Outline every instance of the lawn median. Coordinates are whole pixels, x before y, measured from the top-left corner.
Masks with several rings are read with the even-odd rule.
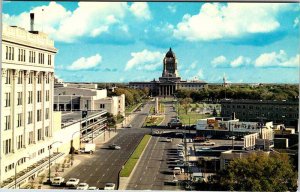
[[[150,135],[145,135],[128,160],[124,166],[124,167],[120,173],[120,177],[129,177],[137,162],[146,146],[148,142],[151,137]]]

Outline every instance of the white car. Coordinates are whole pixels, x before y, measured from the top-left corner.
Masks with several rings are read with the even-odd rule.
[[[175,175],[176,174],[181,174],[181,168],[179,167],[174,167],[173,171]]]
[[[66,182],[66,186],[72,187],[73,185],[73,187],[78,185],[79,183],[79,179],[75,178],[71,178]]]
[[[89,190],[98,190],[100,189],[94,186],[92,186],[87,189]]]
[[[104,189],[105,190],[115,190],[115,184],[113,183],[106,183]]]
[[[77,190],[87,190],[89,187],[90,186],[86,183],[81,183],[77,186]]]
[[[200,143],[204,146],[214,146],[216,144],[214,142],[206,141],[202,143]]]
[[[109,145],[110,150],[111,149],[120,150],[121,148],[121,147],[115,144],[111,144],[113,145]]]
[[[52,184],[53,185],[59,186],[64,182],[64,178],[62,177],[55,177],[54,179],[53,177]]]
[[[167,142],[172,142],[172,138],[169,137],[164,140]]]

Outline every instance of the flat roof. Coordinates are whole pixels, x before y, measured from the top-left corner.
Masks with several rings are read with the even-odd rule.
[[[82,115],[82,111],[61,111],[62,113],[62,123],[68,123],[68,122],[72,123],[72,122],[74,123],[81,120]],[[103,110],[99,111],[88,111],[88,115],[87,118],[91,118],[91,117],[104,115],[107,112]]]

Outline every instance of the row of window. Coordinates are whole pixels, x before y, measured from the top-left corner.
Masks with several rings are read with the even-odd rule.
[[[17,84],[23,84],[23,82],[25,71],[19,71],[17,75]],[[12,72],[11,70],[7,70],[6,73],[6,77],[5,84],[11,84]],[[33,84],[34,73],[32,71],[30,74],[29,72],[28,80],[28,84]],[[37,77],[37,84],[41,84],[42,82],[43,75],[42,74],[38,74]],[[46,76],[45,83],[48,84],[50,83],[50,76],[48,76],[50,75]]]
[[[7,93],[5,93],[5,107],[10,107],[11,105],[11,93],[9,92]],[[18,106],[23,105],[23,92],[17,92],[17,104]],[[33,91],[28,91],[28,95],[27,102],[28,104],[32,104],[33,102]],[[37,103],[41,103],[42,101],[42,93],[39,89],[39,91],[37,91]],[[46,90],[45,96],[45,100],[47,103],[50,99],[50,90]]]
[[[298,118],[298,113],[288,114],[284,114],[284,115],[280,113],[281,114],[276,113],[272,113],[262,114],[259,112],[242,112],[237,114],[240,114],[238,115],[245,116],[249,116],[258,117],[264,115],[265,117],[272,118]],[[224,111],[224,114],[230,115],[231,113],[231,111]]]
[[[8,115],[4,117],[4,129],[6,130],[10,130],[11,128],[11,117],[12,116]],[[17,116],[17,127],[19,127],[23,126],[23,114],[21,113],[20,112]],[[27,124],[32,124],[33,122],[33,111],[30,111],[26,113],[28,113],[27,120]],[[38,122],[42,121],[42,110],[40,109],[38,109],[36,114],[37,119],[37,123]],[[49,109],[50,108],[46,108],[45,111],[45,120],[48,120],[50,116]]]
[[[288,111],[298,110],[296,106],[295,107],[289,106],[291,107],[283,106],[274,106],[276,107],[272,106],[256,106],[248,105],[250,106],[242,105],[222,105],[222,108],[226,108],[231,109],[229,108],[236,109],[234,108],[239,109],[248,109],[265,110],[290,110]]]
[[[3,141],[3,153],[6,154],[12,153],[12,139],[7,139]],[[25,147],[23,141],[24,143],[24,139],[23,135],[20,135],[16,137],[16,147],[18,150],[23,148]],[[32,131],[28,133],[28,143],[29,145],[34,143],[34,132]],[[37,130],[37,141],[44,139],[42,130],[41,128]],[[49,126],[45,127],[45,136],[48,137],[49,137]],[[40,154],[44,153],[44,149],[41,150],[40,149],[38,154]]]
[[[6,60],[14,60],[14,55],[15,55],[14,51],[14,47],[8,46],[6,46]],[[24,49],[18,49],[18,61],[25,62],[26,62],[26,52],[28,52]],[[29,63],[35,63],[36,61],[36,52],[34,51],[29,51],[29,55],[28,59]],[[45,53],[38,53],[38,64],[44,64],[45,62]],[[52,65],[52,55],[48,54],[48,65]]]

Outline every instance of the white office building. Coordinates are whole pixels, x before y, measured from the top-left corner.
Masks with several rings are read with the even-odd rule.
[[[51,144],[53,141],[53,115],[54,71],[54,61],[57,50],[54,46],[54,41],[48,38],[47,34],[37,31],[26,31],[25,29],[14,26],[3,25],[2,32],[2,64],[1,69],[2,75],[1,88],[1,125],[0,144],[1,148],[0,167],[0,176],[1,188],[7,185],[14,177],[16,165],[18,173],[25,170],[29,171],[30,166],[48,157],[48,147],[52,148]]]

